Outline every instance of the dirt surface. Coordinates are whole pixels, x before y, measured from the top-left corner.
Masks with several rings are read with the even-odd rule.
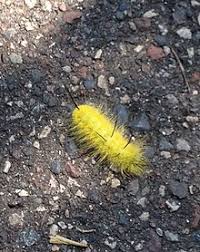
[[[81,251],[77,247],[50,245],[48,236],[58,234],[73,240],[86,242],[90,246],[82,251],[93,252],[97,251],[190,252],[200,251],[200,135],[199,127],[200,89],[200,1],[118,0],[68,0],[64,1],[32,0],[0,0],[0,133],[0,252],[24,251],[35,252],[57,251],[68,252]],[[77,104],[92,102],[96,104],[102,104],[118,116],[118,120],[125,125],[129,134],[145,137],[147,143],[146,154],[150,160],[149,168],[143,177],[123,177],[106,165],[99,165],[78,148],[68,131],[73,104],[65,89],[65,84],[69,88]]]

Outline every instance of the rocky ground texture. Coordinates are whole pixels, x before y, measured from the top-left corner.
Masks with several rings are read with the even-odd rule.
[[[52,251],[71,252],[81,251],[77,247],[50,245],[48,236],[58,234],[71,239],[88,243],[88,248],[84,252],[112,251],[132,252],[136,251],[149,252],[200,252],[200,133],[199,128],[200,94],[200,1],[158,0],[36,0],[0,0],[0,187],[0,252],[7,252],[36,252]],[[145,138],[148,146],[146,152],[150,162],[149,168],[143,177],[124,177],[105,165],[100,166],[79,148],[69,134],[69,125],[71,113],[74,106],[65,89],[66,84],[77,103],[90,102],[102,104],[111,109],[121,123],[125,124],[128,132]]]

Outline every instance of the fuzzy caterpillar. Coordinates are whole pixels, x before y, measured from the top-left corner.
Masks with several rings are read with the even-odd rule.
[[[91,105],[80,105],[75,108],[72,114],[72,130],[75,134],[80,143],[84,145],[88,149],[93,149],[93,156],[100,156],[100,161],[106,161],[115,167],[119,168],[122,173],[137,175],[141,175],[143,173],[146,162],[143,152],[143,146],[141,142],[137,141],[132,142],[130,137],[128,140],[125,136],[125,130],[123,126],[119,126],[103,113],[101,108]]]

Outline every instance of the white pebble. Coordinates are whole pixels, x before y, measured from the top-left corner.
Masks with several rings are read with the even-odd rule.
[[[38,139],[42,139],[47,137],[50,133],[51,132],[51,128],[49,126],[45,126],[40,134],[39,133]]]
[[[59,231],[59,227],[55,224],[53,224],[50,228],[50,232],[49,232],[51,236],[55,236],[58,232]]]
[[[97,50],[97,51],[94,58],[96,59],[100,59],[103,51],[101,50],[103,49],[101,49]]]
[[[39,141],[34,141],[33,145],[36,149],[40,149],[40,145]]]
[[[183,27],[181,28],[176,32],[179,36],[180,37],[184,39],[191,39],[192,38],[192,34],[190,29],[186,27]]]
[[[3,172],[7,174],[9,171],[11,167],[11,163],[8,159],[7,161],[6,159],[4,167]]]
[[[144,13],[143,16],[143,17],[147,18],[151,18],[155,17],[159,15],[158,12],[157,14],[153,8],[152,10],[150,10]]]
[[[111,188],[116,188],[120,186],[121,184],[120,180],[116,178],[113,178],[111,182]]]

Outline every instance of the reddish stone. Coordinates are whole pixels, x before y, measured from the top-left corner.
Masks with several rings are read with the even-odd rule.
[[[82,14],[79,10],[71,10],[67,11],[64,15],[63,18],[65,22],[70,24],[74,22],[73,21],[80,18]]]
[[[194,206],[194,210],[192,222],[191,224],[192,228],[198,228],[200,225],[200,206],[199,205],[195,205],[197,206]]]
[[[196,72],[198,71],[192,73],[191,81],[194,82],[200,82],[200,72]]]
[[[165,55],[165,54],[162,48],[160,47],[156,47],[158,46],[151,45],[147,50],[147,56],[154,60],[158,60],[166,56]]]
[[[134,21],[138,29],[144,31],[142,30],[146,30],[150,28],[151,26],[151,19],[149,18],[142,17],[140,18],[135,18]]]
[[[83,79],[87,78],[88,72],[88,68],[86,66],[82,66],[81,69],[80,67],[78,73],[79,71],[79,77],[83,78]]]
[[[67,162],[66,165],[66,170],[69,176],[75,178],[80,177],[80,172],[78,168],[70,162]]]

